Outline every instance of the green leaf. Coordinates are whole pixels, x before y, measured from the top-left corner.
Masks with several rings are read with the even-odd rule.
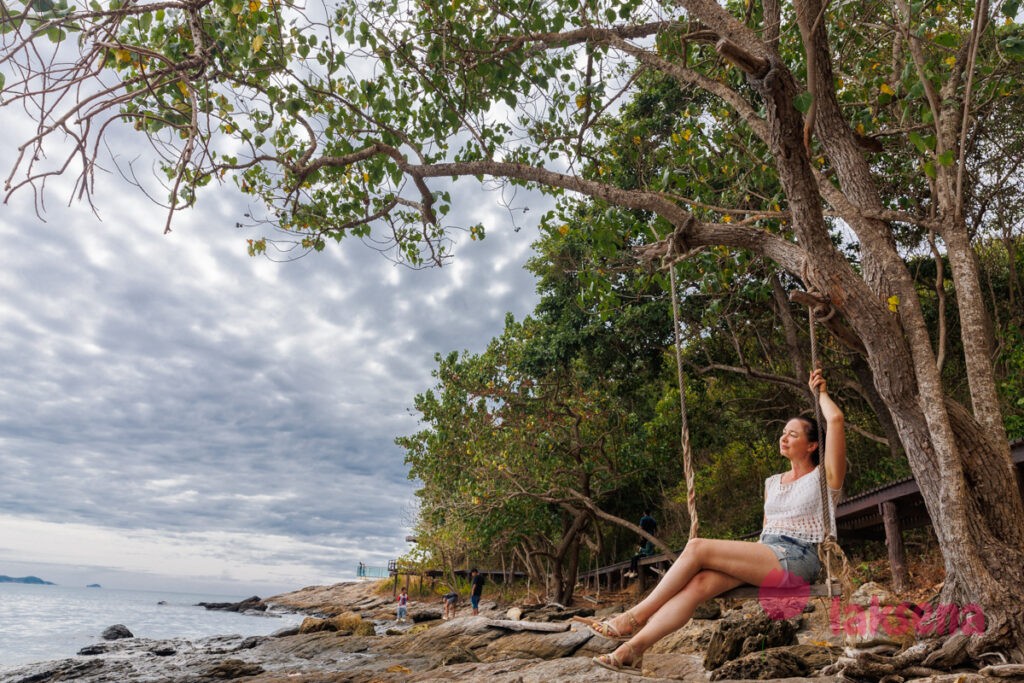
[[[934,39],[937,44],[943,47],[950,48],[956,48],[960,43],[960,37],[956,34],[947,32],[937,35]]]
[[[1000,46],[1003,52],[1009,56],[1015,58],[1024,58],[1024,38],[1012,36],[1000,41]]]
[[[950,149],[945,151],[941,154],[937,156],[938,163],[944,167],[949,167],[953,165],[955,158],[954,150]]]
[[[937,176],[936,168],[933,162],[928,161],[923,164],[924,171],[927,177],[934,180]]]
[[[909,139],[919,152],[924,153],[929,152],[931,148],[923,136],[918,131],[912,131],[909,135]]]
[[[802,113],[807,113],[809,110],[813,100],[813,95],[808,92],[804,92],[794,97],[793,103],[795,108]]]

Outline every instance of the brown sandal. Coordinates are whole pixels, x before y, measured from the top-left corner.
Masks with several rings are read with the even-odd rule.
[[[613,652],[593,657],[592,661],[602,667],[617,672],[642,674],[642,665],[643,655],[637,659],[634,648],[629,642],[623,643],[628,650],[630,658],[629,661],[625,661]]]
[[[600,621],[583,617],[574,617],[574,620],[585,624],[589,629],[593,633],[604,638],[621,642],[625,641],[632,637],[636,632],[640,630],[641,625],[629,609],[623,613],[627,619],[629,626],[629,631],[625,632],[612,625],[614,618]]]

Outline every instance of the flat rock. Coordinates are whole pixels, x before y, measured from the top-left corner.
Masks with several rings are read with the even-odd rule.
[[[560,632],[537,632],[527,631],[514,633],[491,642],[482,650],[481,659],[485,661],[493,661],[518,658],[553,659],[572,656],[585,643],[591,639],[591,635],[580,631],[567,630]]]

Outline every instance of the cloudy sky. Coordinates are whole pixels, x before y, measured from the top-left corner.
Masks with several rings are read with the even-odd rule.
[[[506,197],[517,210],[510,215],[499,194],[467,186],[456,191],[456,224],[484,223],[488,236],[481,244],[462,239],[454,263],[440,270],[409,271],[356,241],[286,264],[247,256],[245,239],[262,235],[235,229],[247,207],[230,187],[205,192],[198,209],[180,216],[171,235],[162,235],[164,212],[113,176],[99,177],[99,219],[80,203],[67,208],[67,190],[52,185],[43,221],[36,217],[30,192],[21,192],[0,211],[0,575],[36,575],[61,584],[206,591],[243,596],[276,592],[352,578],[358,561],[379,566],[409,549],[405,539],[416,510],[401,451],[392,440],[417,428],[410,410],[415,394],[430,387],[434,352],[482,349],[501,329],[507,310],[522,318],[536,301],[533,277],[522,270],[543,207],[535,196]],[[14,141],[9,134],[0,143],[0,166],[7,175]]]

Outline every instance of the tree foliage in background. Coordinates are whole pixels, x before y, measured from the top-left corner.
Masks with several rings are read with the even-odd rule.
[[[528,358],[537,326],[531,319],[519,324],[509,319],[504,334],[479,355],[453,354],[438,359],[437,387],[417,397],[415,403],[425,429],[397,440],[406,452],[411,476],[420,480],[421,525],[429,530],[442,529],[451,522],[462,532],[463,553],[495,561],[495,548],[513,549],[521,564],[539,584],[550,581],[549,596],[560,603],[570,603],[584,544],[598,550],[602,540],[595,526],[595,512],[610,498],[634,491],[655,473],[668,470],[665,463],[651,457],[636,433],[643,428],[643,406],[609,387],[616,379],[574,361],[540,372],[531,372]]]
[[[933,519],[946,565],[943,601],[980,605],[990,628],[967,649],[974,658],[996,649],[1024,662],[1024,601],[1004,589],[1024,582],[1024,510],[1010,473],[1004,398],[1020,388],[1006,373],[1019,368],[1019,312],[1004,313],[996,331],[987,305],[983,263],[997,240],[1009,254],[1020,232],[1022,35],[1018,1],[946,3],[928,0],[751,2],[600,0],[582,2],[382,0],[309,8],[264,0],[191,0],[73,5],[67,0],[5,3],[0,16],[3,103],[37,124],[21,149],[6,187],[40,190],[53,175],[78,172],[78,192],[91,197],[103,144],[120,121],[148,136],[163,160],[168,217],[199,199],[203,186],[230,180],[267,209],[253,218],[278,231],[250,242],[256,255],[283,243],[311,252],[351,236],[390,244],[394,258],[413,264],[442,263],[451,255],[448,180],[457,177],[536,186],[572,201],[584,200],[596,231],[636,224],[623,242],[658,267],[697,268],[692,284],[776,272],[784,292],[802,284],[808,302],[831,313],[824,325],[851,356],[850,366],[893,446],[901,445]],[[911,266],[930,254],[936,264],[935,286],[925,287]],[[964,370],[954,382],[944,373],[955,349]],[[946,315],[949,295],[956,296],[955,325]],[[481,238],[487,226],[460,226]],[[630,106],[647,115],[619,117]]]

